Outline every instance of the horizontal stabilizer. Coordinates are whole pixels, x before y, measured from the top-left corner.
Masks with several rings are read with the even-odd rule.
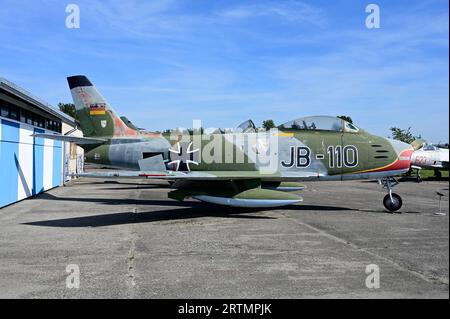
[[[66,142],[69,142],[82,145],[83,144],[102,144],[106,142],[106,140],[104,139],[96,138],[80,137],[61,135],[51,134],[41,133],[37,133],[37,134],[30,135],[37,138],[44,138]]]

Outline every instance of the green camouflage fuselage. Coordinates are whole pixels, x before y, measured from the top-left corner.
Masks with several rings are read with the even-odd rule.
[[[298,130],[289,129],[276,132],[207,134],[199,135],[176,135],[177,139],[170,138],[169,133],[150,137],[142,136],[127,138],[109,138],[107,143],[94,147],[86,147],[86,161],[112,167],[140,170],[139,160],[155,156],[161,155],[167,170],[188,171],[202,171],[225,172],[229,171],[252,172],[259,172],[266,167],[257,162],[261,153],[270,153],[270,138],[276,138],[277,149],[274,157],[268,159],[276,161],[275,168],[266,173],[261,172],[261,179],[299,180],[319,178],[326,179],[347,178],[344,176],[363,178],[362,174],[379,173],[406,169],[405,165],[398,165],[401,148],[395,141],[372,135],[362,130],[356,133]],[[186,154],[190,145],[194,153]],[[179,160],[179,164],[173,162]],[[194,162],[185,163],[189,160]]]

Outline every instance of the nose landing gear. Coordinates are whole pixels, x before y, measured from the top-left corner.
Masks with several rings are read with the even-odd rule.
[[[384,207],[390,212],[394,212],[398,210],[402,207],[402,201],[401,197],[397,194],[392,192],[392,188],[399,184],[394,178],[388,177],[390,178],[384,178],[378,181],[383,187],[385,189],[388,191],[388,194],[384,197],[383,202]]]

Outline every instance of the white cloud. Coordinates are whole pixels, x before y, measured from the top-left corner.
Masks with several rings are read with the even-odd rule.
[[[315,6],[298,1],[271,1],[269,2],[260,2],[256,4],[238,6],[224,9],[218,13],[218,16],[231,19],[246,19],[262,17],[274,17],[294,23],[306,22],[318,25],[322,25],[327,21],[324,13],[322,10]]]

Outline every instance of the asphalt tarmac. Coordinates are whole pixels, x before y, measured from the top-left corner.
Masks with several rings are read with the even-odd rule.
[[[256,210],[230,208],[205,204],[194,200],[179,202],[167,198],[168,184],[164,182],[127,179],[105,181],[97,179],[81,178],[65,186],[0,209],[0,298],[449,298],[448,282],[449,270],[449,184],[445,182],[403,182],[394,191],[402,196],[404,203],[399,213],[392,214],[385,211],[381,201],[386,192],[376,183],[371,181],[306,183],[308,189],[298,192],[305,198],[303,203],[278,209]],[[67,281],[77,274],[65,272],[68,264],[71,271],[79,268],[79,288],[68,288]],[[444,194],[441,205],[445,216],[434,215],[438,210],[438,191]],[[77,282],[69,280],[69,287]]]

